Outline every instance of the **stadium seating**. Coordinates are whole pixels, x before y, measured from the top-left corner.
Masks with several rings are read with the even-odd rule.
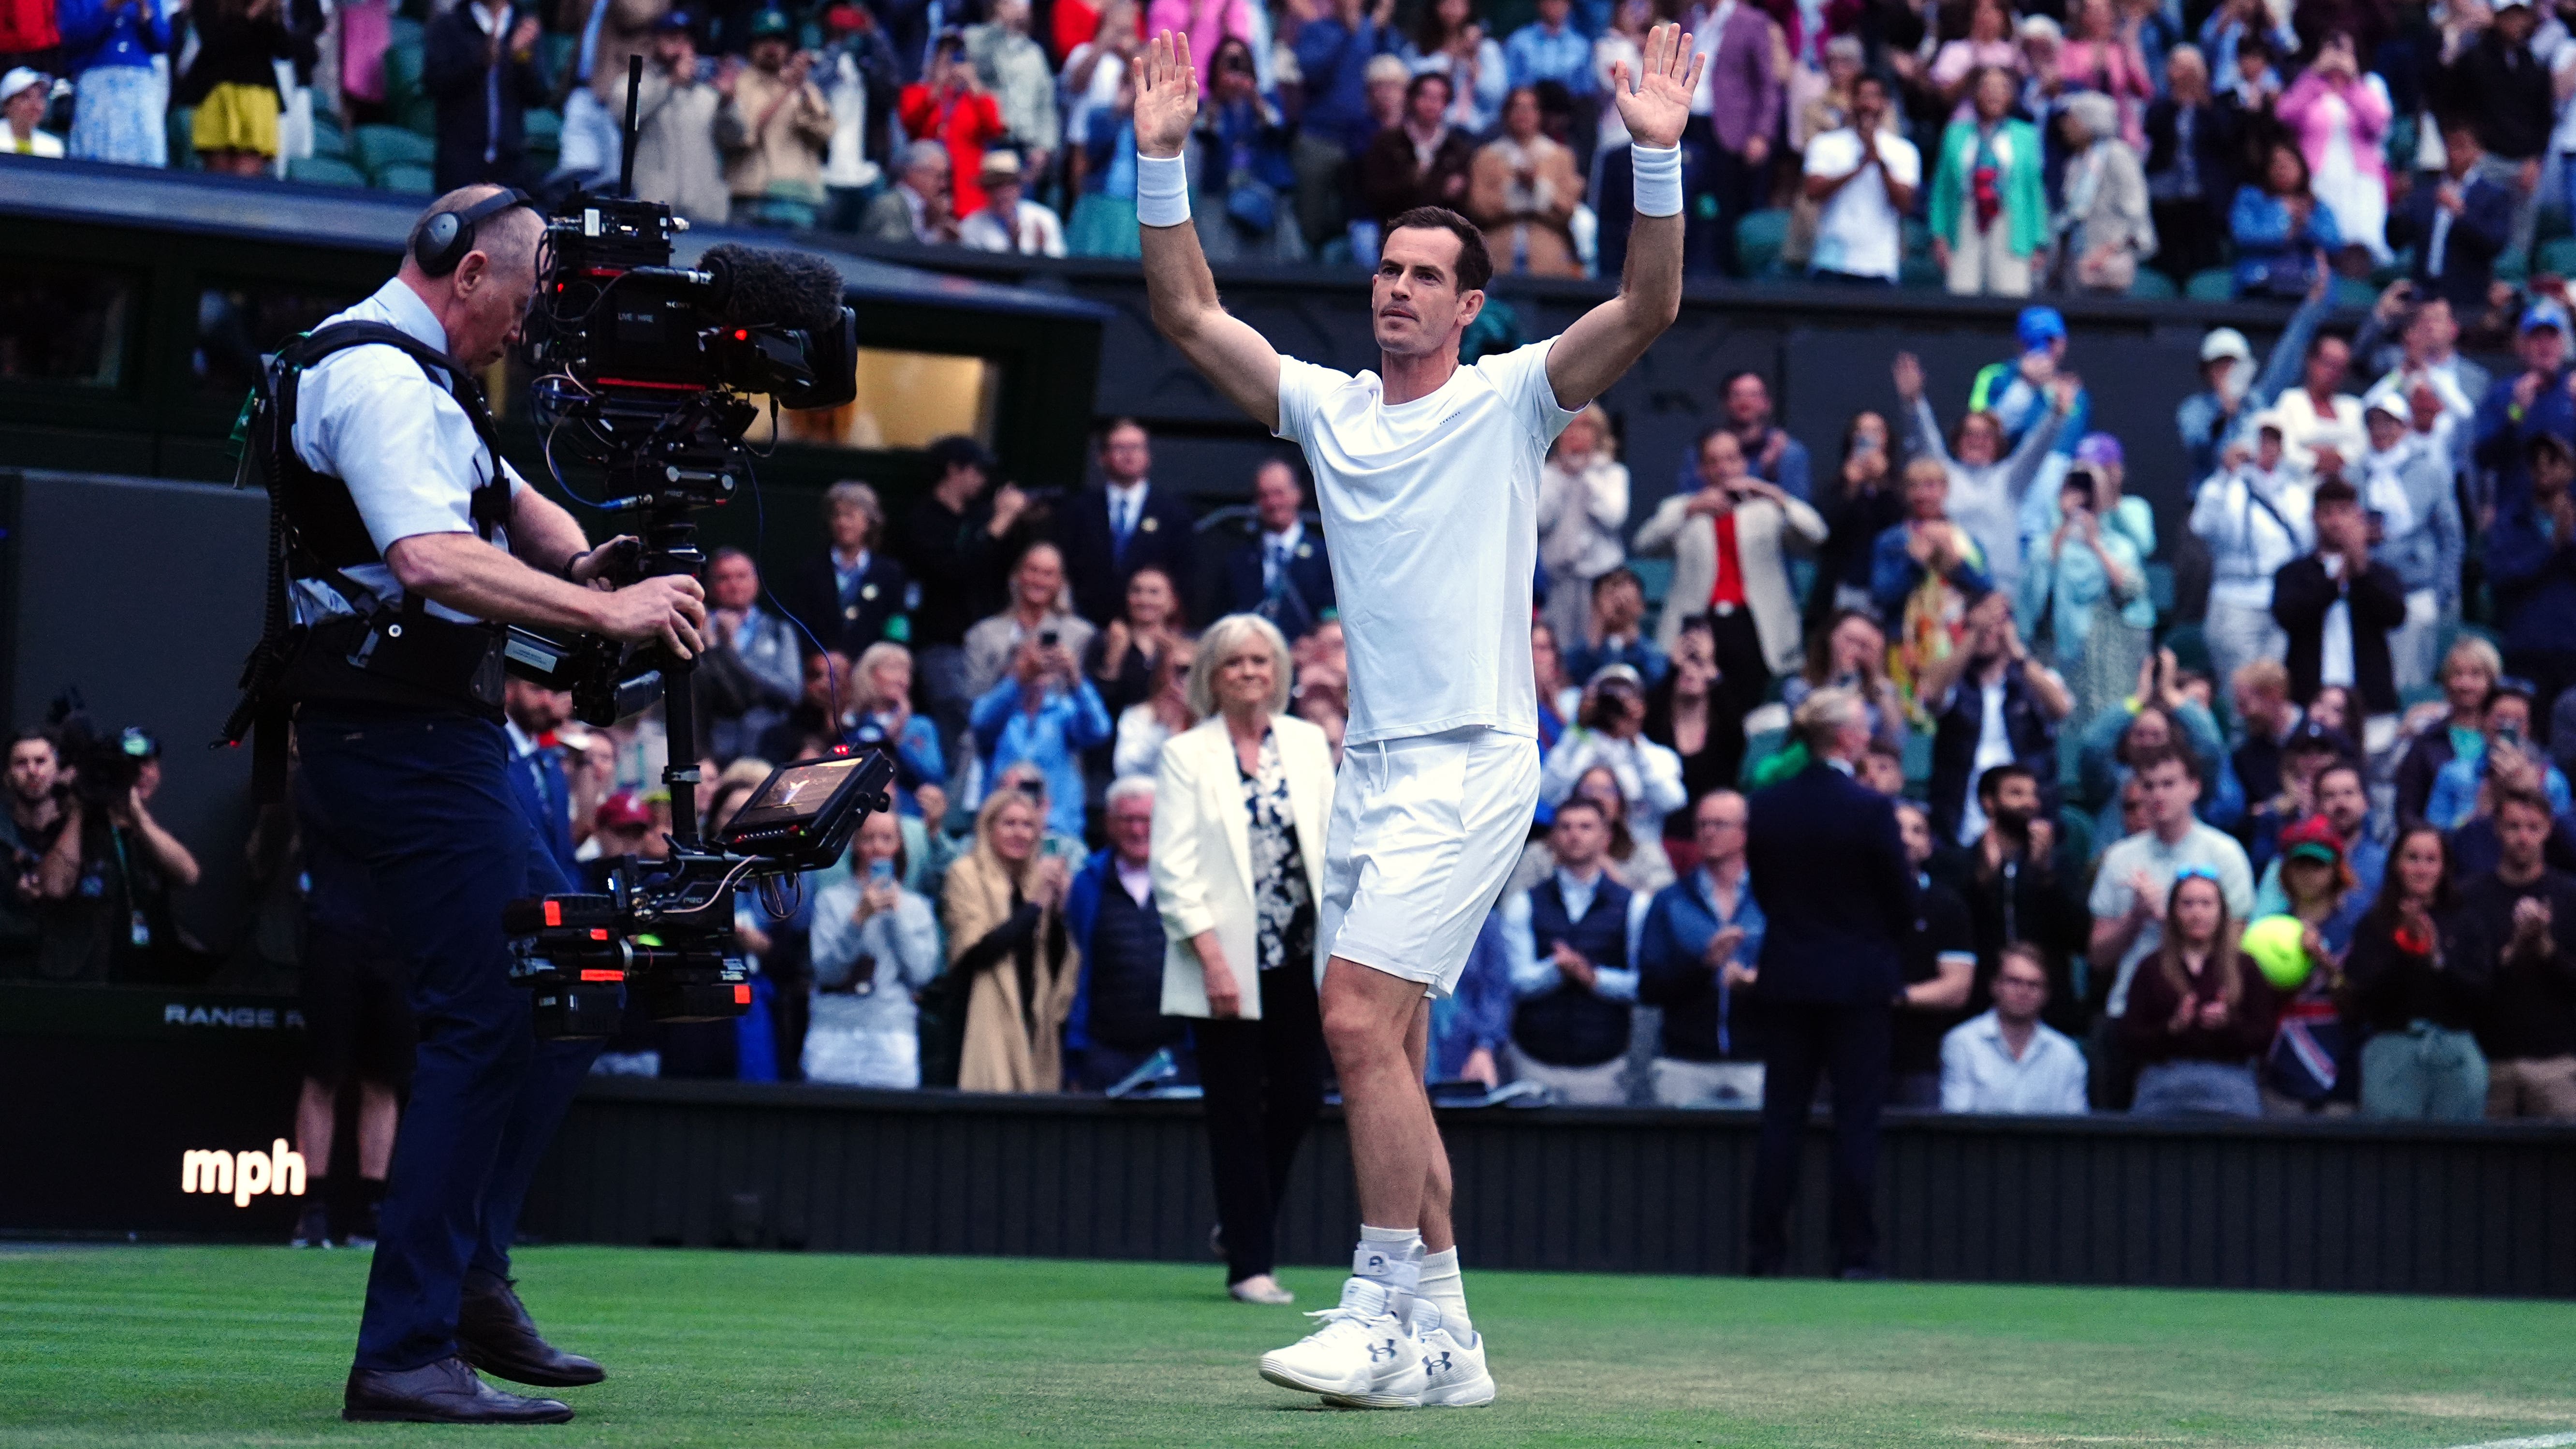
[[[369,186],[368,176],[347,161],[337,157],[318,154],[310,157],[294,158],[288,162],[287,179],[309,184],[357,188]]]
[[[2142,267],[2126,294],[2133,299],[2154,301],[2173,300],[2180,294],[2171,279],[2161,272]]]
[[[400,165],[428,168],[435,163],[435,144],[426,137],[399,127],[380,125],[360,126],[351,138],[353,160],[379,187],[391,184],[385,178],[389,168]]]
[[[1744,276],[1757,277],[1770,273],[1777,264],[1787,238],[1790,218],[1786,210],[1768,209],[1749,213],[1736,222],[1736,240],[1739,265]]]
[[[171,111],[167,120],[169,163],[173,169],[194,171],[203,170],[202,161],[194,147],[193,136],[193,107],[181,107]]]
[[[2228,301],[2234,298],[2234,283],[2232,271],[2226,268],[2212,268],[2193,274],[2184,287],[2184,297],[2196,301]]]
[[[377,189],[421,195],[433,195],[436,191],[434,173],[429,165],[397,161],[372,174]]]

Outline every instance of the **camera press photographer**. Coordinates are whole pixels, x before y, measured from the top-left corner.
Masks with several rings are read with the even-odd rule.
[[[517,192],[476,185],[440,197],[414,227],[397,277],[281,354],[252,413],[245,470],[264,465],[278,517],[270,622],[228,735],[261,724],[256,777],[274,786],[290,710],[299,754],[296,803],[305,829],[366,866],[408,959],[420,1032],[409,1113],[396,1147],[343,1416],[356,1421],[558,1422],[572,1417],[564,1403],[496,1391],[467,1365],[522,1383],[552,1387],[599,1381],[601,1367],[546,1344],[511,1291],[509,1248],[529,1181],[599,1042],[536,1039],[528,996],[513,983],[504,906],[570,888],[512,790],[501,710],[505,623],[656,645],[674,662],[694,658],[707,617],[703,588],[687,573],[660,573],[610,589],[637,549],[630,537],[592,547],[570,514],[528,486],[498,455],[490,413],[474,380],[518,338],[537,288],[545,219]]]

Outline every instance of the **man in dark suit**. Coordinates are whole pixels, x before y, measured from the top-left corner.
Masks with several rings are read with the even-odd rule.
[[[2392,567],[2371,557],[2368,519],[2355,488],[2339,476],[2329,476],[2315,488],[2312,511],[2317,550],[2283,566],[2275,575],[2272,615],[2288,635],[2286,663],[2291,678],[2292,696],[2302,707],[2313,701],[2325,683],[2343,684],[2355,690],[2366,715],[2392,714],[2399,708],[2387,635],[2406,621],[2405,585]]]
[[[1228,554],[1222,576],[1220,601],[1223,613],[1258,613],[1272,622],[1291,642],[1303,638],[1335,610],[1335,594],[1326,547],[1320,531],[1309,531],[1302,522],[1303,489],[1293,465],[1276,457],[1262,464],[1254,481],[1253,504],[1260,533]]]
[[[534,57],[542,26],[535,15],[517,15],[508,0],[465,0],[430,21],[424,30],[422,86],[435,102],[435,187],[440,193],[484,181],[516,186],[526,180],[523,150],[526,108],[547,103],[547,85]]]
[[[2442,297],[2461,316],[2478,316],[2485,309],[2495,258],[2510,236],[2515,200],[2511,192],[2478,172],[2483,154],[2472,121],[2456,114],[2442,125],[2446,168],[2437,183],[2416,185],[2391,209],[2384,230],[2392,248],[2414,248],[2410,276],[2420,297]]]
[[[779,603],[829,651],[855,658],[885,638],[910,607],[912,584],[900,561],[877,548],[884,531],[884,510],[874,490],[866,483],[844,480],[828,489],[824,507],[830,547],[799,570],[781,593]]]
[[[551,735],[571,719],[572,704],[570,692],[549,690],[513,676],[505,681],[505,730],[514,752],[509,776],[513,794],[567,879],[581,879],[581,863],[575,859],[574,806],[570,776],[564,761],[562,747],[551,742]]]
[[[1193,563],[1195,515],[1178,492],[1153,486],[1147,478],[1151,465],[1150,437],[1134,419],[1120,418],[1103,433],[1099,455],[1105,483],[1086,489],[1057,515],[1057,537],[1077,612],[1098,627],[1123,614],[1125,584],[1135,570],[1149,565],[1162,570],[1185,599],[1197,584]]]
[[[1904,849],[1893,803],[1851,777],[1872,736],[1865,701],[1854,691],[1834,688],[1812,694],[1796,712],[1792,732],[1814,757],[1803,771],[1752,796],[1749,811],[1746,865],[1766,926],[1750,997],[1759,1010],[1766,1061],[1762,1121],[1748,1221],[1750,1274],[1777,1275],[1787,1267],[1787,1227],[1809,1115],[1821,1073],[1832,1077],[1835,1142],[1831,1221],[1837,1270],[1844,1277],[1881,1277],[1872,1204],[1880,1112],[1888,1087],[1893,1007],[1905,995],[1903,949],[1916,921],[1917,878]]]

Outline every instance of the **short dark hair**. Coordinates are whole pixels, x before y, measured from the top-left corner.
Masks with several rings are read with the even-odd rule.
[[[1150,431],[1134,416],[1121,415],[1110,420],[1101,430],[1098,436],[1098,448],[1105,452],[1111,436],[1122,429],[1132,428],[1147,435],[1149,442],[1151,437]]]
[[[1390,240],[1395,232],[1406,229],[1436,229],[1448,231],[1459,239],[1460,249],[1454,279],[1458,293],[1483,290],[1491,279],[1493,268],[1483,232],[1464,216],[1445,207],[1425,206],[1410,209],[1393,218],[1384,231]],[[1434,77],[1446,79],[1437,72],[1427,72],[1415,82]]]
[[[2357,784],[2367,793],[2367,778],[2362,766],[2348,756],[2339,753],[2317,770],[2311,780],[2311,790],[2319,788],[2327,775],[2339,772],[2349,773],[2353,775]]]
[[[2038,782],[2036,773],[2028,767],[2017,763],[2008,763],[1988,768],[1978,777],[1976,789],[1977,797],[1981,802],[1997,798],[2003,785],[2015,777],[2031,780],[2035,788]]]
[[[1623,565],[1618,565],[1591,580],[1590,588],[1592,596],[1597,598],[1607,589],[1618,584],[1636,585],[1642,593],[1642,580],[1630,569]]]
[[[1570,797],[1555,807],[1551,822],[1561,821],[1569,810],[1579,809],[1592,811],[1599,817],[1605,826],[1609,823],[1608,811],[1600,802],[1589,797],[1577,795]]]
[[[2030,942],[2017,940],[2003,945],[1997,953],[1996,973],[1999,977],[2004,961],[2019,960],[2035,969],[2043,977],[2043,987],[2049,984],[2047,979],[2050,975],[2046,954],[2040,947]]]
[[[2554,819],[2549,799],[2539,790],[2522,786],[2497,789],[2493,794],[2492,814],[2499,823],[2506,807],[2519,807],[2528,809],[2538,814],[2546,824]]]
[[[1455,85],[1451,77],[1444,70],[1427,70],[1413,76],[1407,86],[1405,96],[1408,105],[1417,98],[1423,87],[1435,82],[1443,86],[1454,99]]]
[[[1869,756],[1894,760],[1898,762],[1901,768],[1905,755],[1901,748],[1882,737],[1874,737],[1869,742],[1865,752]]]
[[[60,760],[61,744],[58,732],[49,726],[39,725],[20,726],[11,734],[8,748],[13,751],[16,744],[31,741],[41,741],[48,744]]]
[[[2169,745],[2158,747],[2141,749],[2129,760],[2132,779],[2141,779],[2150,771],[2168,764],[2178,765],[2196,781],[2198,777],[2195,761],[2181,749]]]
[[[1855,98],[1859,87],[1864,84],[1871,85],[1878,89],[1884,101],[1890,94],[1889,85],[1885,77],[1875,72],[1865,69],[1853,78],[1852,87]]]
[[[2360,506],[2360,496],[2358,490],[2349,482],[2338,476],[2328,478],[2316,486],[2312,496],[2312,511],[2330,506]]]

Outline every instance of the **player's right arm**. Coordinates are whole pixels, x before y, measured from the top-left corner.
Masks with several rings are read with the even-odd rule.
[[[1275,432],[1279,424],[1280,357],[1255,329],[1224,311],[1192,222],[1165,227],[1140,224],[1143,266],[1155,325],[1203,375],[1247,414]],[[1133,119],[1139,153],[1147,157],[1180,157],[1196,114],[1199,84],[1185,48],[1168,30],[1152,39],[1132,63],[1136,101]]]

